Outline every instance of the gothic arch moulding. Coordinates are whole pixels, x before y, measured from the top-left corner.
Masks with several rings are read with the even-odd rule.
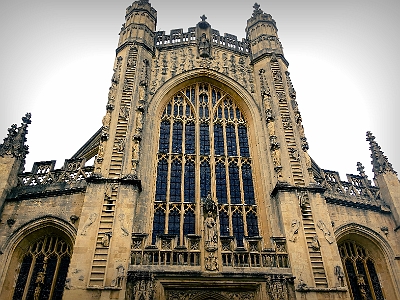
[[[2,250],[3,254],[0,260],[1,265],[4,266],[0,275],[0,286],[4,286],[0,293],[0,298],[9,299],[13,290],[14,281],[16,277],[15,272],[20,266],[22,257],[26,254],[28,248],[34,243],[42,237],[54,235],[57,236],[66,243],[69,250],[73,247],[76,235],[76,229],[69,223],[56,217],[46,216],[34,220],[27,223],[18,228],[8,239],[4,244]]]
[[[198,69],[190,71],[178,75],[172,78],[162,85],[152,97],[149,104],[149,114],[153,116],[159,116],[162,112],[163,102],[180,89],[189,84],[200,81],[208,82],[218,87],[227,91],[238,103],[250,122],[259,119],[257,116],[257,110],[258,106],[250,93],[241,85],[232,79],[224,75],[209,69]]]
[[[351,243],[359,246],[367,250],[367,256],[370,256],[373,260],[378,273],[381,286],[387,299],[400,299],[399,291],[400,283],[400,271],[395,261],[395,255],[389,243],[380,234],[365,226],[354,223],[350,223],[338,227],[335,231],[338,246],[342,246],[347,243]]]

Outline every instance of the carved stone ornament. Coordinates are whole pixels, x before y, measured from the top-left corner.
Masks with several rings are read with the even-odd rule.
[[[334,267],[334,275],[336,276],[338,283],[337,281],[337,286],[340,287],[344,287],[345,285],[345,275],[341,267],[341,266],[338,265]]]
[[[310,201],[308,192],[306,191],[299,191],[298,190],[297,195],[299,202],[299,206],[302,208],[306,207],[309,202]]]
[[[391,163],[388,160],[388,159],[381,150],[381,148],[375,140],[375,138],[369,130],[366,135],[367,135],[367,139],[365,140],[369,141],[371,153],[372,163],[373,167],[373,171],[375,175],[382,173],[390,172],[396,174],[397,174],[394,170]]]
[[[219,270],[218,259],[214,254],[214,252],[210,252],[206,258],[205,259],[205,266],[206,270],[210,271],[214,271]]]
[[[316,236],[315,234],[312,239],[311,246],[314,251],[318,251],[320,248],[320,244],[318,238],[317,234]]]
[[[272,275],[267,277],[267,286],[268,294],[271,300],[288,300],[289,298],[289,294],[287,286],[287,279],[282,276],[275,275],[275,276]]]
[[[300,226],[300,221],[295,219],[293,221],[292,219],[291,227],[288,236],[288,240],[292,242],[295,242],[297,238],[298,231]]]
[[[295,148],[291,148],[287,149],[289,150],[289,155],[292,160],[299,161],[300,159],[298,150]]]
[[[17,124],[13,124],[8,130],[7,138],[4,139],[3,144],[0,144],[0,156],[4,157],[6,155],[10,155],[17,158],[24,160],[29,151],[28,152],[29,147],[25,144],[26,140],[27,128],[30,123],[31,125],[31,114],[27,113],[22,119],[21,126],[17,128]]]
[[[112,237],[112,232],[105,232],[103,238],[102,236],[101,242],[102,246],[108,248],[110,243],[111,235]]]
[[[91,213],[84,225],[83,229],[81,233],[81,235],[86,235],[88,228],[93,224],[97,217],[98,216],[97,213]]]
[[[125,268],[121,265],[119,265],[116,269],[116,276],[114,280],[113,280],[111,285],[117,287],[117,288],[121,288],[123,286],[123,282],[125,278]]]
[[[119,214],[118,217],[120,223],[120,227],[122,231],[122,235],[124,236],[128,236],[129,235],[129,231],[126,228],[124,223],[125,217],[125,215],[123,214]]]
[[[322,220],[319,220],[317,223],[318,228],[323,231],[325,238],[329,243],[330,244],[332,244],[335,240],[335,238],[333,237],[328,229]]]
[[[129,276],[129,283],[127,289],[127,294],[130,295],[129,299],[134,300],[153,300],[154,298],[155,284],[153,275],[148,273],[137,273]]]

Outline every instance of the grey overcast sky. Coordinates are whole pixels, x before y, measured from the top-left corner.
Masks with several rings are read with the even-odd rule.
[[[400,69],[399,49],[400,45],[400,19],[398,15],[400,2],[396,0],[338,0],[334,1],[316,0],[286,0],[274,1],[260,0],[261,9],[272,15],[277,23],[280,38],[289,67],[310,148],[309,153],[322,168],[339,171],[343,181],[346,173],[357,173],[356,166],[357,161],[362,162],[371,178],[371,168],[368,145],[365,139],[365,132],[370,130],[396,170],[400,172],[399,138],[397,117],[400,107],[397,92]],[[133,2],[126,0],[101,1],[77,0],[62,1],[56,0],[15,0],[0,2],[0,37],[0,77],[1,81],[0,98],[0,140],[4,138],[11,124],[21,122],[21,117],[27,112],[32,112],[32,123],[29,128],[28,141],[31,150],[27,158],[26,171],[31,170],[34,161],[57,160],[57,168],[62,166],[64,159],[69,158],[100,128],[105,109],[120,28],[124,21],[125,9]],[[157,30],[169,31],[176,28],[188,29],[200,21],[199,15],[205,14],[213,29],[237,35],[239,39],[245,37],[246,20],[252,15],[254,1],[202,0],[150,0],[151,4],[158,12]]]

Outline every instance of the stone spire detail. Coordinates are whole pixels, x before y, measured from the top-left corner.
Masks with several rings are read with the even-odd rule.
[[[382,173],[391,172],[395,174],[397,174],[394,170],[391,164],[388,160],[388,159],[381,150],[381,148],[375,140],[375,138],[369,130],[366,134],[367,137],[366,140],[369,141],[370,146],[369,149],[371,150],[371,154],[373,169],[374,174],[377,175]]]
[[[26,156],[29,152],[28,150],[29,146],[25,145],[26,139],[26,135],[28,132],[27,128],[31,121],[31,115],[32,114],[28,113],[22,118],[22,122],[20,128],[14,123],[8,130],[8,135],[4,140],[3,144],[0,144],[0,156],[4,157],[6,155],[10,155],[16,158],[24,160]]]

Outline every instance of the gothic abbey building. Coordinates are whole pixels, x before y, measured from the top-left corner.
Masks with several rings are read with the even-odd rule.
[[[397,175],[372,134],[367,132],[374,174],[373,185],[364,172],[364,167],[358,162],[359,175],[347,175],[347,181],[342,181],[337,172],[321,169],[309,155],[301,117],[274,20],[256,4],[246,27],[247,37],[241,41],[231,34],[220,35],[202,16],[199,23],[186,31],[156,32],[157,12],[147,0],[139,0],[128,7],[120,36],[102,127],[59,169],[54,169],[55,161],[36,162],[31,172],[24,172],[24,160],[29,148],[24,144],[31,117],[28,113],[20,126],[12,125],[0,149],[0,299],[28,299],[231,300],[348,299],[400,299],[400,184]],[[85,163],[94,157],[94,165]]]

